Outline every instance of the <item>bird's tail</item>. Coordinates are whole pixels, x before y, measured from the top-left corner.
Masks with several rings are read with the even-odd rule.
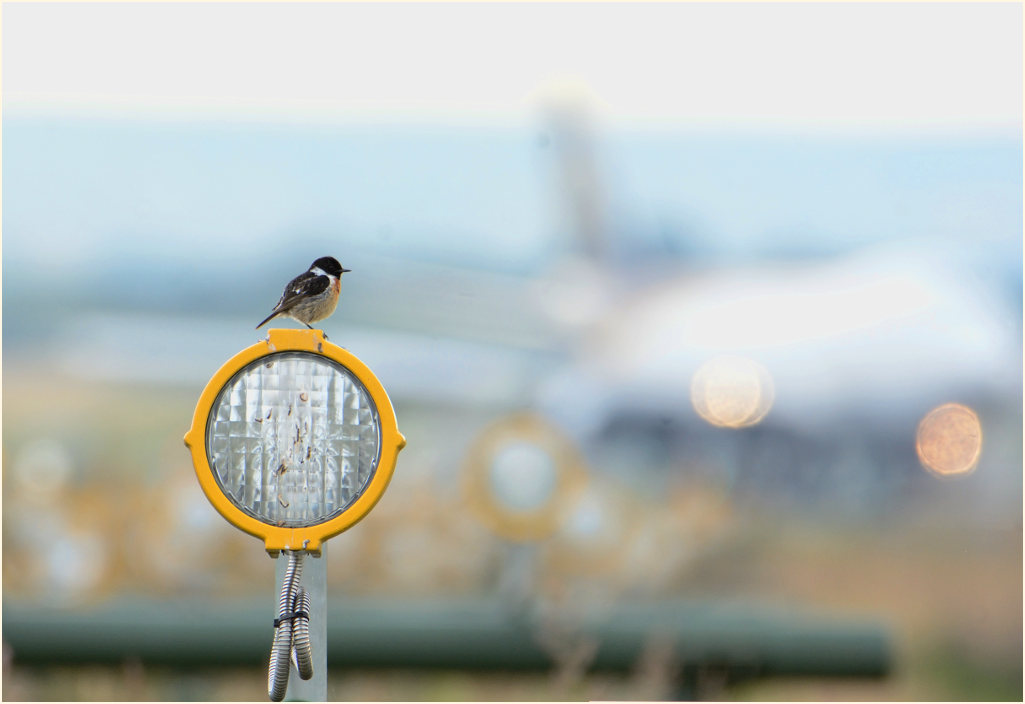
[[[275,310],[266,318],[255,327],[258,329],[275,317],[281,313],[281,311]]]

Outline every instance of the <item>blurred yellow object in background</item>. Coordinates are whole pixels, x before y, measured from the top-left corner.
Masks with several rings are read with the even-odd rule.
[[[921,462],[929,470],[939,476],[961,475],[972,472],[977,466],[982,447],[982,428],[977,414],[966,406],[955,403],[948,403],[931,410],[919,424],[916,437],[916,451]]]
[[[572,441],[549,422],[534,414],[516,413],[501,419],[484,429],[467,452],[463,467],[463,491],[470,508],[481,521],[497,534],[507,539],[519,542],[535,541],[550,536],[558,527],[587,478],[584,459]]]

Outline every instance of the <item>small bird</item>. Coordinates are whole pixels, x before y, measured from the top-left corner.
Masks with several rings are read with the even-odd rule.
[[[314,261],[307,271],[291,280],[286,286],[282,295],[269,316],[255,327],[258,329],[276,316],[288,316],[312,329],[312,323],[325,319],[333,313],[338,301],[340,289],[340,279],[343,273],[351,271],[342,267],[334,257],[321,257]]]

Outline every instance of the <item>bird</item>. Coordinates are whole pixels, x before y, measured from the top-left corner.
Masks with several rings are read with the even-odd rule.
[[[343,273],[352,271],[341,266],[335,258],[329,256],[316,259],[305,272],[296,277],[289,282],[270,315],[257,325],[256,330],[277,316],[287,316],[313,329],[312,323],[325,319],[333,313],[337,305],[340,289],[340,280]]]

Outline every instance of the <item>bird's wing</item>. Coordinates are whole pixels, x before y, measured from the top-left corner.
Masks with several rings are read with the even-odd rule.
[[[301,299],[319,294],[326,290],[330,284],[329,276],[315,274],[307,271],[294,279],[287,284],[281,298],[274,308],[276,312],[287,311]]]

